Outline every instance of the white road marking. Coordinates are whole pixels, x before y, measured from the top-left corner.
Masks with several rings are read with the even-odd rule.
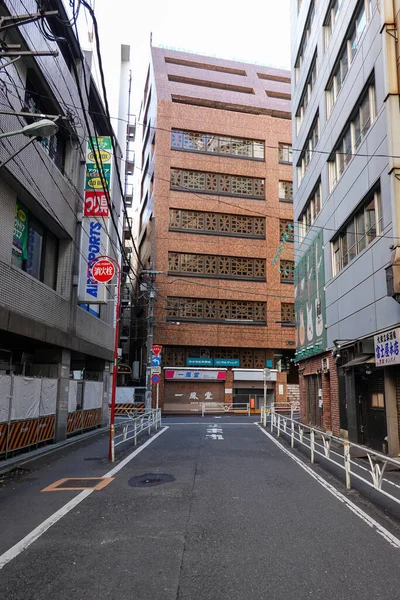
[[[83,491],[48,518],[16,544],[0,556],[0,570],[8,563],[19,555],[33,543],[52,526],[95,491],[93,489]],[[121,470],[127,464],[148,446],[169,428],[165,426],[161,431],[156,434],[141,446],[129,455],[115,467],[102,477],[111,477]]]
[[[262,428],[258,423],[257,425],[260,431],[264,434],[282,450],[286,454],[319,483],[330,493],[349,508],[356,515],[372,528],[375,528],[379,534],[395,548],[400,549],[400,539],[395,536],[391,533],[389,531],[356,505],[344,495],[336,489],[301,460],[293,454],[286,448],[268,432]]]

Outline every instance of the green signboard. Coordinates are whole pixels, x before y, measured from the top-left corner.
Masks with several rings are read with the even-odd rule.
[[[308,243],[308,248],[295,268],[295,305],[297,336],[297,347],[296,360],[300,360],[322,352],[326,350],[326,336],[325,295],[324,288],[325,282],[323,240],[323,234],[321,230],[312,243]]]
[[[28,259],[28,210],[17,200],[15,214],[13,238],[13,244],[12,251],[15,256],[22,261]]]
[[[215,360],[214,358],[214,366],[217,367],[240,367],[240,359],[226,358],[228,359],[220,359],[216,358]]]
[[[102,190],[103,186],[102,179],[96,164],[87,163],[86,168],[86,190]],[[111,164],[102,164],[102,175],[105,181],[107,189],[111,188],[110,187],[110,180]]]
[[[187,358],[186,361],[186,366],[212,366],[214,361],[210,358]]]

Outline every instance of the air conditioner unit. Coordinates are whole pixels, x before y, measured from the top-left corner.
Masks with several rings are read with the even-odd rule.
[[[329,370],[329,358],[322,358],[321,361],[321,365],[322,371],[323,373],[327,373]]]

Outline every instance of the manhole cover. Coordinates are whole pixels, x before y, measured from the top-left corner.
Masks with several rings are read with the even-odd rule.
[[[175,481],[175,478],[171,475],[167,474],[153,473],[149,473],[131,478],[128,483],[132,487],[152,487]]]

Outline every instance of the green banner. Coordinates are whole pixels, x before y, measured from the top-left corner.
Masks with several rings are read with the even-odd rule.
[[[323,240],[323,232],[321,230],[295,267],[295,305],[297,336],[297,347],[296,360],[300,360],[313,355],[326,351],[326,308],[324,287],[325,283]]]
[[[87,157],[87,162],[96,162],[96,155],[98,161],[104,163],[110,163],[112,155],[112,148],[111,137],[99,137],[97,138],[92,138],[88,140]]]
[[[86,166],[86,191],[93,190],[103,190],[102,179],[100,173],[95,164],[89,164],[89,162]],[[107,189],[110,189],[110,180],[111,164],[102,164],[102,175],[105,181]]]
[[[28,210],[17,200],[16,206],[14,223],[13,242],[12,253],[22,261],[28,259]]]

